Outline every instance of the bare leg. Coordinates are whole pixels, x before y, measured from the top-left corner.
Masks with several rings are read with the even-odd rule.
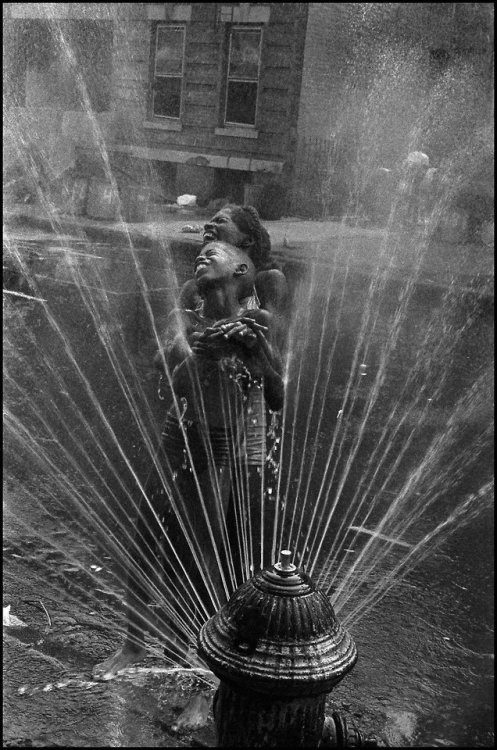
[[[145,647],[141,647],[126,640],[122,648],[110,657],[95,666],[93,670],[93,677],[98,680],[110,680],[123,670],[133,664],[141,661],[146,655],[146,651]]]
[[[150,575],[149,570],[152,560],[147,557],[143,556],[141,560],[142,571],[137,570],[134,566],[130,568],[128,573],[127,632],[123,646],[118,651],[101,663],[97,664],[93,671],[93,676],[98,679],[105,680],[111,679],[119,672],[129,666],[142,660],[146,656],[145,633],[150,627],[147,615],[147,604],[151,598],[146,576]],[[137,532],[135,540],[139,537]]]
[[[110,680],[121,671],[132,664],[142,661],[146,655],[145,632],[150,629],[150,617],[147,606],[161,582],[161,578],[157,563],[157,550],[161,529],[154,512],[146,500],[142,498],[139,505],[136,529],[132,550],[133,556],[130,560],[128,571],[127,592],[127,633],[123,646],[115,653],[93,668],[93,677],[102,680]],[[152,471],[146,483],[147,494],[159,514],[162,512],[166,498],[162,483]]]
[[[212,526],[211,529],[221,562],[225,556],[221,527],[222,521],[221,515],[225,517],[231,489],[231,476],[229,466],[215,468],[217,478],[213,481],[212,473],[206,471],[199,476],[199,481]],[[171,728],[175,732],[179,733],[199,729],[207,724],[212,704],[210,691],[203,691],[192,696]],[[196,523],[196,534],[201,541],[204,552],[205,569],[211,586],[223,605],[225,599],[225,594],[218,563],[212,547],[212,540],[207,531],[203,518],[197,518]],[[212,608],[212,603],[206,601],[207,608]],[[217,685],[218,679],[212,676]]]
[[[211,708],[211,701],[209,693],[199,693],[190,699],[176,721],[171,727],[172,730],[179,733],[201,728],[206,725]]]
[[[120,649],[105,660],[94,667],[93,672],[93,678],[100,680],[109,680],[116,676],[119,672],[131,665],[141,661],[145,658],[146,654],[143,631],[136,627],[133,622],[134,617],[132,608],[128,606],[128,632],[124,644]]]
[[[94,668],[93,673],[96,679],[108,680],[130,665],[142,660],[146,654],[144,634],[150,627],[150,619],[147,615],[147,605],[151,598],[175,596],[164,581],[165,570],[173,581],[177,581],[179,573],[176,563],[171,559],[166,561],[165,569],[158,562],[157,553],[164,531],[148,501],[144,499],[140,501],[133,551],[134,558],[128,574],[127,634],[124,645],[114,654]],[[203,581],[197,566],[192,571],[191,578],[194,588],[205,603],[208,611],[214,609],[206,587],[213,589],[223,603],[223,597],[219,569],[213,550],[212,539],[206,531],[210,522],[215,544],[219,548],[221,540],[219,522],[229,496],[229,472],[227,468],[221,469],[216,468],[210,472],[206,470],[199,473],[198,478],[203,493],[208,519],[194,499],[197,495],[193,478],[189,473],[181,472],[169,483],[181,497],[189,499],[187,526],[191,525],[196,540],[204,552],[203,572],[207,574],[207,581]],[[170,507],[170,499],[166,495],[163,482],[153,471],[146,483],[147,495],[158,514],[162,514],[165,507]],[[181,662],[184,651],[174,633],[165,621],[163,630],[160,634],[164,639],[168,655]],[[174,518],[170,521],[175,529],[171,531],[173,538],[177,536],[176,549],[185,548],[184,534],[179,531],[179,520]],[[189,624],[195,629],[206,619],[204,614],[194,603]],[[189,554],[185,564],[187,572],[193,563]],[[217,483],[214,478],[212,471],[217,472]]]

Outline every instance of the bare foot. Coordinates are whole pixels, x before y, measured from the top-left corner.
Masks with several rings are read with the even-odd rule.
[[[184,659],[187,665],[194,669],[197,667],[204,668],[205,664],[201,660],[198,655],[196,649],[191,645],[189,645],[186,652]]]
[[[211,706],[211,700],[209,695],[204,693],[200,693],[191,698],[171,728],[175,732],[185,732],[204,727],[207,723],[209,713]]]
[[[121,671],[130,665],[140,661],[146,656],[146,649],[142,647],[126,642],[124,646],[106,660],[96,665],[93,670],[93,677],[98,680],[102,680],[106,681],[111,679],[117,675],[117,673]]]

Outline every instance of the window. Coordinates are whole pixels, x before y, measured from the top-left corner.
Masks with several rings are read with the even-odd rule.
[[[176,118],[180,118],[185,37],[185,26],[177,26],[157,25],[155,32],[154,77],[153,83],[152,110],[152,116]]]
[[[429,69],[431,77],[436,77],[444,73],[448,66],[450,60],[450,56],[447,50],[443,49],[429,49]]]
[[[225,124],[249,125],[254,126],[256,122],[257,96],[258,92],[262,34],[262,29],[232,28],[229,35],[229,51],[227,77],[225,119]]]

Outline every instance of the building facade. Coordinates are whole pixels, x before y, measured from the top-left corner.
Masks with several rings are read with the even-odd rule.
[[[427,90],[455,60],[462,60],[474,69],[474,88],[480,87],[473,108],[483,120],[493,117],[493,3],[4,3],[4,163],[22,158],[28,144],[38,153],[38,162],[55,176],[73,167],[86,176],[94,174],[150,189],[153,201],[172,202],[181,194],[195,194],[201,206],[217,198],[257,203],[264,191],[272,190],[270,203],[278,214],[283,210],[310,213],[321,203],[342,210],[358,150],[365,150],[382,166],[389,167],[401,156],[406,132]],[[430,137],[415,146],[441,152],[432,122]],[[403,71],[399,64],[403,49],[409,50]],[[438,125],[442,132],[457,134],[457,128]],[[411,51],[416,50],[416,65],[409,68]],[[359,143],[368,129],[372,132],[369,142]],[[378,62],[384,52],[386,62],[379,74]],[[389,64],[385,53],[394,49]],[[264,218],[278,218],[269,211]]]
[[[130,3],[104,4],[82,3],[10,3],[3,12],[8,30],[6,45],[9,110],[12,114],[12,136],[18,128],[43,145],[44,153],[59,164],[59,171],[75,157],[107,161],[117,175],[128,175],[143,183],[152,180],[158,193],[169,201],[184,193],[195,194],[201,204],[222,196],[240,202],[268,183],[288,184],[297,143],[296,132],[308,5],[301,3],[235,4],[213,3]]]

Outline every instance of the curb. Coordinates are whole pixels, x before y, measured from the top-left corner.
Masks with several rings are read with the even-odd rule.
[[[11,227],[22,226],[53,233],[62,232],[79,236],[83,234],[89,239],[102,242],[118,243],[126,246],[130,241],[141,248],[161,252],[166,241],[171,252],[178,255],[196,253],[203,243],[199,235],[180,234],[176,231],[167,233],[167,222],[161,234],[139,229],[136,224],[114,223],[107,225],[90,220],[67,217],[57,218],[55,228],[50,218],[32,212],[28,206],[20,209],[4,215],[4,226]],[[292,246],[288,251],[285,244],[281,243],[273,245],[273,253],[276,261],[282,265],[297,269],[307,264],[309,260],[308,249],[321,244],[323,240],[315,241],[310,240]],[[426,268],[417,281],[419,285],[433,289],[447,289],[447,281],[441,278],[429,278]],[[467,272],[458,272],[458,280],[462,287],[466,287],[471,278]],[[487,276],[489,272],[482,272]],[[367,274],[366,269],[361,270]]]
[[[142,231],[132,224],[122,223],[115,223],[107,226],[103,224],[78,220],[65,217],[58,219],[55,227],[51,220],[47,217],[28,213],[18,212],[7,216],[5,222],[6,227],[15,227],[20,225],[49,232],[61,232],[80,236],[82,232],[88,238],[96,241],[126,244],[131,240],[133,244],[145,249],[162,249],[164,242],[169,242],[171,252],[183,253],[196,251],[201,247],[202,243],[200,236],[184,234],[179,236],[177,232],[168,234],[167,231],[155,235],[147,231]]]
[[[159,238],[152,237],[149,233],[138,231],[131,225],[125,224],[115,224],[107,226],[99,224],[75,220],[65,217],[58,219],[54,223],[47,217],[32,214],[16,213],[8,216],[5,223],[7,227],[14,227],[19,225],[51,232],[57,231],[79,235],[83,232],[88,238],[103,241],[113,240],[114,241],[127,242],[129,237],[143,246],[150,247],[160,242]]]

